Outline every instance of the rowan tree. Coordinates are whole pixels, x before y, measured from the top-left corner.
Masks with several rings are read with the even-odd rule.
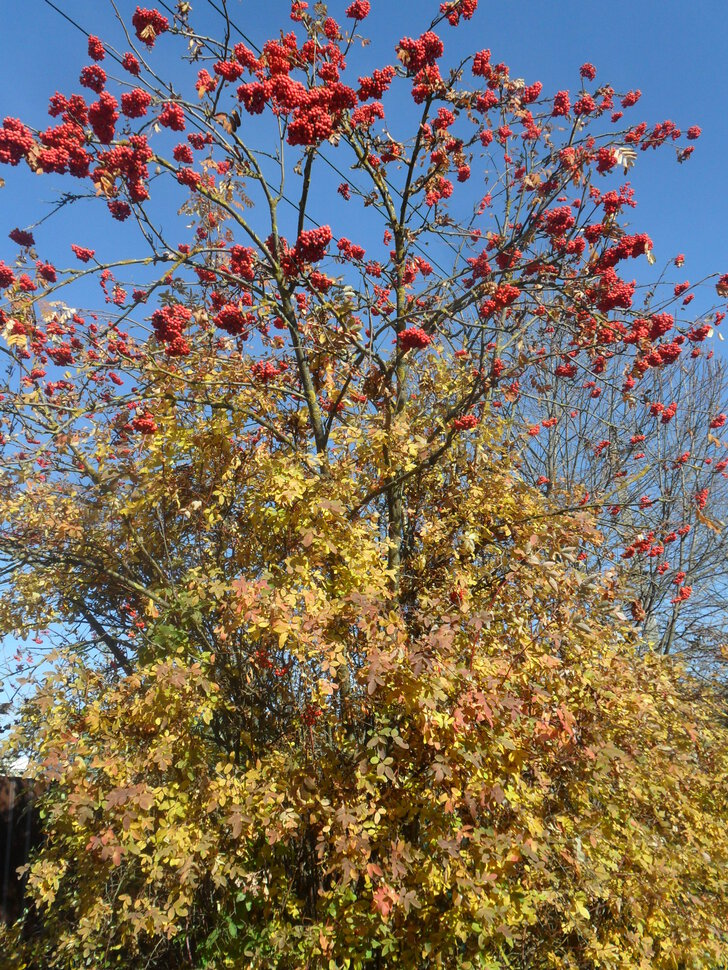
[[[553,381],[569,381],[579,368],[619,375],[620,393],[637,397],[657,373],[696,357],[723,311],[692,319],[681,285],[635,305],[634,260],[650,265],[651,239],[623,225],[635,201],[622,175],[649,150],[668,147],[686,162],[700,129],[628,121],[640,93],[614,91],[587,62],[572,93],[514,79],[487,49],[454,64],[447,57],[449,31],[475,15],[476,0],[446,3],[410,37],[392,39],[390,62],[350,69],[370,11],[367,0],[336,10],[294,2],[285,30],[256,48],[225,15],[217,39],[197,29],[188,3],[168,13],[137,7],[122,51],[91,35],[77,93],[54,93],[47,128],[9,117],[0,130],[0,163],[69,179],[63,207],[88,193],[109,210],[109,227],[137,225],[140,248],[134,256],[106,257],[107,241],[73,238],[71,268],[52,266],[31,226],[10,231],[19,255],[0,264],[7,377],[3,398],[0,546],[5,561],[2,627],[61,647],[24,709],[8,751],[23,752],[49,785],[44,805],[46,838],[27,879],[44,930],[6,934],[13,965],[329,967],[704,967],[726,956],[726,738],[715,698],[693,708],[690,679],[641,647],[617,570],[591,567],[604,540],[587,505],[558,506],[517,469],[533,427],[518,433],[518,398],[556,353]],[[155,58],[177,41],[189,75],[168,84]],[[92,281],[101,287],[103,307],[81,311],[70,300]],[[334,170],[340,183],[324,204],[316,186]],[[728,291],[726,275],[714,279],[721,300]]]

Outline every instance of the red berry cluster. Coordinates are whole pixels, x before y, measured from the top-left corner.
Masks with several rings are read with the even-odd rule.
[[[45,172],[70,173],[76,177],[82,178],[88,175],[91,157],[85,150],[86,138],[83,128],[89,120],[86,103],[80,95],[72,95],[69,99],[57,92],[50,101],[49,114],[53,117],[62,114],[62,124],[54,128],[49,128],[39,134],[39,140],[43,147],[37,154],[36,165]]]
[[[630,309],[636,285],[635,281],[627,282],[618,277],[613,268],[609,267],[602,272],[598,283],[587,291],[589,299],[593,301],[599,310],[605,313],[617,308]]]
[[[496,313],[500,312],[513,304],[518,298],[521,292],[520,288],[512,284],[501,284],[495,291],[492,296],[481,304],[479,308],[480,315],[485,319]]]
[[[546,234],[552,237],[563,237],[574,226],[576,221],[571,209],[568,205],[550,210],[544,214],[544,230]]]
[[[370,76],[359,77],[359,83],[358,96],[362,101],[381,98],[388,89],[392,81],[396,74],[395,68],[389,65],[381,69],[375,69]]]
[[[57,279],[57,273],[54,267],[49,263],[44,263],[38,259],[36,262],[36,269],[38,276],[47,282],[54,283]]]
[[[186,356],[190,351],[189,343],[183,338],[183,333],[190,321],[192,314],[188,308],[180,304],[172,304],[157,310],[152,314],[151,320],[157,339],[166,346],[167,353],[171,356]]]
[[[308,90],[306,102],[295,109],[288,130],[288,142],[292,145],[309,145],[316,144],[330,137],[340,124],[345,111],[355,108],[357,101],[356,93],[351,88],[336,81]],[[337,53],[339,49],[330,44]]]
[[[130,52],[126,52],[123,57],[121,64],[124,69],[134,76],[139,76],[140,72],[140,65],[138,59]]]
[[[74,358],[71,346],[65,343],[52,347],[48,347],[46,351],[48,356],[53,362],[57,366],[61,367],[70,365],[74,362]]]
[[[108,204],[108,208],[113,218],[119,221],[125,221],[131,214],[131,208],[124,200],[111,200]]]
[[[132,429],[144,435],[148,435],[156,433],[158,427],[150,412],[146,411],[142,415],[135,417],[131,422]]]
[[[115,124],[119,117],[118,104],[115,98],[107,92],[103,92],[100,96],[99,100],[91,104],[88,109],[89,122],[100,144],[110,144],[114,137],[115,131]]]
[[[364,130],[368,129],[374,124],[376,120],[385,118],[385,113],[384,108],[381,102],[377,101],[371,104],[362,106],[354,110],[351,114],[351,122],[353,127]]]
[[[6,265],[3,261],[0,261],[0,289],[6,288],[12,285],[15,281],[15,276],[11,268]]]
[[[474,76],[489,79],[492,73],[492,69],[490,64],[491,52],[489,49],[483,49],[475,54],[473,58],[473,62],[471,70]],[[494,102],[497,103],[497,97]]]
[[[440,5],[440,10],[452,26],[458,26],[460,19],[471,20],[477,10],[478,0],[450,0],[450,2],[445,2]]]
[[[130,91],[121,94],[121,110],[124,115],[130,118],[138,118],[144,116],[152,100],[151,94],[140,88],[135,88]]]
[[[345,13],[348,18],[356,20],[363,20],[369,15],[371,7],[369,0],[354,0],[346,10]]]
[[[194,150],[199,151],[203,150],[205,146],[212,143],[212,137],[209,132],[205,134],[194,132],[187,135],[188,141]]]
[[[96,61],[102,61],[105,56],[105,50],[103,44],[99,38],[91,34],[88,39],[88,53],[91,58]]]
[[[244,45],[236,45],[235,52],[236,60],[257,75],[257,80],[242,84],[237,89],[238,98],[249,114],[261,114],[268,104],[276,114],[291,115],[287,128],[287,142],[292,145],[314,145],[329,138],[341,124],[345,111],[354,109],[357,104],[357,93],[339,81],[340,70],[344,65],[343,54],[336,42],[340,36],[340,29],[334,20],[329,18],[324,25],[324,32],[329,42],[323,46],[310,38],[299,50],[295,34],[291,33],[276,41],[269,41],[264,45],[263,54],[264,60],[257,59]],[[316,73],[324,85],[303,84],[289,76],[294,69],[306,69],[307,65],[316,66]]]
[[[182,168],[177,173],[176,177],[179,184],[184,185],[191,189],[193,192],[198,189],[202,181],[202,176],[190,168]]]
[[[650,251],[653,247],[652,241],[646,233],[623,236],[615,246],[605,249],[595,264],[597,271],[602,271],[609,267],[615,266],[618,262],[628,258],[636,258]]]
[[[249,281],[255,280],[255,258],[254,249],[236,245],[230,249],[230,270],[233,275]]]
[[[242,65],[236,61],[217,61],[212,70],[226,81],[233,82],[237,80],[242,76],[244,69]],[[215,86],[216,82],[214,82],[213,87]]]
[[[29,247],[35,244],[34,235],[30,232],[16,228],[9,233],[9,238],[17,244],[24,247]]]
[[[452,423],[452,427],[456,430],[469,430],[477,426],[480,420],[473,414],[466,414],[459,418],[455,419]]]
[[[211,76],[207,70],[203,69],[198,72],[197,82],[195,86],[200,98],[216,89],[218,83],[218,79]]]
[[[100,66],[94,65],[85,66],[81,71],[79,80],[81,85],[99,94],[103,91],[107,78],[106,73]]]
[[[304,725],[311,727],[319,720],[322,715],[322,709],[317,705],[308,704],[304,709],[301,715],[301,719]]]
[[[92,259],[95,254],[95,250],[79,246],[75,244],[71,244],[71,248],[76,257],[83,263],[87,263]]]
[[[441,39],[432,31],[428,31],[416,39],[406,37],[400,40],[397,49],[399,59],[411,74],[417,74],[428,66],[433,66],[444,51],[444,46]]]
[[[224,330],[234,336],[242,336],[244,340],[248,335],[249,328],[254,325],[254,319],[252,314],[244,312],[238,305],[230,304],[225,304],[214,318],[214,322],[219,328]]]
[[[146,185],[148,178],[148,166],[153,154],[145,135],[132,135],[126,143],[115,147],[97,156],[97,166],[92,174],[92,178],[95,183],[104,186],[107,194],[115,194],[115,184],[117,179],[121,179],[126,187],[132,202],[141,202],[147,199],[149,195]]]
[[[337,243],[337,247],[342,257],[353,260],[362,260],[365,256],[365,250],[360,246],[354,244],[343,236]]]
[[[14,166],[18,165],[22,158],[26,158],[33,146],[33,136],[29,129],[18,119],[7,117],[3,121],[0,131],[0,163]]]
[[[132,24],[135,30],[137,38],[151,48],[154,44],[158,36],[169,30],[169,21],[157,10],[137,7],[132,19]]]
[[[555,117],[563,116],[564,117],[568,116],[570,111],[570,100],[568,91],[563,90],[557,93],[554,99],[554,105],[552,115]]]
[[[597,109],[597,105],[592,96],[585,92],[573,105],[573,111],[575,116],[585,116],[594,113]]]
[[[272,361],[257,361],[252,364],[250,370],[251,376],[258,384],[266,384],[278,377],[287,370],[287,366],[284,361],[279,364]]]
[[[262,69],[262,63],[250,49],[244,43],[237,43],[233,49],[233,53],[236,60],[245,68],[252,72],[258,71]]]
[[[173,148],[173,158],[180,163],[191,164],[193,163],[194,159],[190,146],[184,143],[180,143]]]
[[[159,124],[174,131],[184,131],[185,127],[185,118],[183,109],[180,104],[172,103],[166,103],[158,118]]]
[[[326,225],[315,229],[302,231],[292,252],[293,259],[299,263],[310,263],[322,260],[325,256],[327,248],[332,238],[332,232],[330,226]]]
[[[421,327],[412,327],[401,331],[398,335],[398,342],[401,349],[405,351],[412,349],[419,349],[427,347],[433,340]]]

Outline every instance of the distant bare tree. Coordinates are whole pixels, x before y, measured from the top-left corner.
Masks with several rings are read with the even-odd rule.
[[[662,653],[680,655],[697,674],[728,678],[728,666],[722,650],[728,639],[728,439],[722,424],[728,411],[728,365],[720,359],[704,355],[687,366],[653,370],[640,384],[638,397],[625,390],[625,376],[617,363],[606,361],[601,373],[582,370],[567,387],[563,381],[549,379],[549,364],[533,377],[516,406],[516,415],[532,427],[522,459],[523,476],[540,482],[555,502],[587,504],[596,508],[605,540],[594,566],[617,565],[627,573],[633,596],[632,613],[648,641]]]

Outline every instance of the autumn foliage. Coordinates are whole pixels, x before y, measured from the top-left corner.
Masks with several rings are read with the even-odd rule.
[[[558,389],[576,381],[596,401],[606,380],[628,410],[664,370],[702,357],[723,310],[690,317],[688,289],[660,278],[642,298],[636,279],[654,262],[650,237],[622,225],[635,200],[621,177],[647,150],[670,146],[687,161],[700,129],[626,121],[640,93],[615,91],[583,64],[577,91],[552,93],[517,79],[485,49],[459,64],[447,60],[449,31],[476,16],[477,0],[445,3],[414,37],[392,38],[390,62],[352,70],[371,4],[355,0],[338,20],[320,4],[292,3],[289,31],[256,47],[228,20],[214,42],[181,3],[177,15],[137,7],[124,51],[91,35],[78,93],[53,95],[48,129],[9,117],[0,130],[0,163],[79,180],[104,210],[111,228],[136,221],[143,246],[133,258],[105,257],[106,239],[69,241],[74,265],[58,269],[28,228],[9,233],[20,254],[0,264],[4,348],[10,364],[1,404],[0,549],[5,567],[0,629],[55,648],[31,682],[5,757],[25,756],[44,785],[44,841],[27,871],[34,914],[3,933],[13,967],[384,968],[700,968],[726,961],[728,738],[718,696],[708,689],[695,705],[691,677],[645,647],[636,617],[625,610],[633,585],[621,554],[606,559],[596,517],[610,491],[636,484],[604,475],[596,496],[575,480],[547,488],[524,472],[524,449],[559,423]],[[160,85],[152,58],[179,40],[195,63],[181,95]],[[718,459],[690,501],[708,518]],[[544,415],[519,410],[524,387],[542,394]],[[99,286],[101,309],[80,310],[91,282]],[[710,447],[722,450],[720,417],[710,415]],[[691,592],[675,568],[676,611]],[[676,416],[671,401],[651,401],[659,420]],[[623,551],[645,540],[626,520]],[[339,191],[321,192],[334,168]],[[659,474],[647,501],[660,503]],[[111,60],[126,73],[112,81]]]

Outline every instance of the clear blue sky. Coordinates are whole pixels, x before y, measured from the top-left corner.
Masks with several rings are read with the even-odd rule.
[[[648,154],[630,174],[641,207],[634,223],[653,236],[659,264],[678,251],[687,254],[685,272],[691,280],[728,267],[726,160],[728,156],[728,19],[725,4],[716,0],[689,3],[684,0],[560,0],[555,4],[538,0],[482,0],[474,20],[455,30],[444,24],[441,29],[449,53],[467,53],[485,46],[492,48],[494,59],[508,62],[513,76],[543,81],[546,91],[578,86],[578,67],[589,60],[598,68],[598,80],[611,82],[617,90],[640,88],[644,95],[632,118],[654,121],[670,118],[682,127],[698,123],[704,132],[689,163],[679,167],[669,151]],[[84,38],[43,0],[2,0],[0,43],[0,116],[13,115],[44,125],[48,96],[56,90],[78,90],[78,70],[87,60]],[[372,13],[366,24],[378,62],[385,63],[401,35],[418,35],[437,9],[439,0],[372,0]],[[229,0],[229,10],[243,30],[259,43],[289,26],[289,0]],[[26,223],[29,203],[52,199],[53,179],[18,178],[14,171],[12,189],[0,191],[0,240],[14,225]],[[107,0],[53,0],[58,7],[90,31],[118,41],[124,47]],[[205,0],[193,0],[194,15],[212,29],[216,16]],[[129,21],[136,5],[133,0],[118,0],[118,8]],[[341,19],[348,0],[329,3],[330,14]],[[165,45],[160,42],[157,53],[163,59]]]

